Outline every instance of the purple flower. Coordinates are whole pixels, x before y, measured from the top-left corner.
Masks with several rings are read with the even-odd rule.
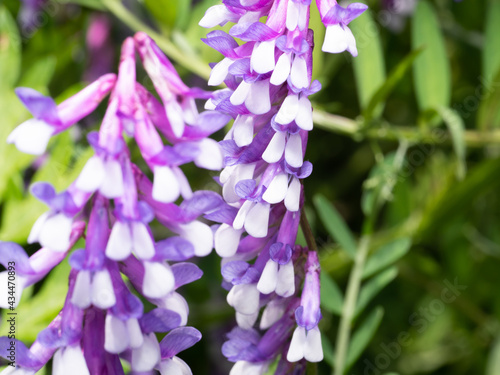
[[[17,94],[36,118],[20,125],[8,138],[19,148],[36,154],[43,153],[50,137],[66,129],[94,110],[106,94],[111,93],[108,105],[99,131],[88,134],[88,141],[96,153],[87,162],[77,179],[65,191],[58,193],[48,182],[32,185],[31,193],[51,208],[33,226],[28,243],[38,242],[44,247],[29,258],[20,246],[9,243],[0,243],[0,263],[5,264],[15,259],[18,273],[18,292],[41,279],[70,252],[77,239],[82,236],[89,211],[85,247],[71,252],[69,261],[72,268],[66,302],[60,314],[46,330],[42,331],[30,350],[18,343],[24,354],[19,357],[17,372],[30,374],[39,370],[53,356],[54,374],[123,374],[121,359],[129,362],[133,372],[148,373],[156,369],[163,373],[191,374],[190,368],[176,355],[200,340],[201,335],[195,328],[187,327],[189,310],[187,303],[176,290],[181,286],[199,279],[203,273],[198,267],[185,261],[195,256],[204,256],[211,252],[213,245],[213,230],[197,218],[216,210],[222,202],[218,194],[207,192],[193,192],[180,166],[192,162],[203,168],[215,170],[222,168],[222,152],[218,144],[207,137],[225,125],[231,117],[212,110],[197,113],[195,99],[212,97],[210,93],[185,86],[171,64],[147,35],[139,33],[123,42],[118,75],[108,74],[57,107],[53,100],[30,89],[18,89]],[[163,102],[159,101],[136,81],[135,54],[137,50]],[[133,137],[146,164],[155,175],[152,183],[132,161],[125,136]],[[149,224],[155,218],[175,235],[156,243]],[[155,307],[147,312],[141,300],[124,281],[123,276],[127,277],[134,289]],[[160,343],[156,333],[168,333]],[[180,205],[174,203],[180,196],[185,199]],[[0,301],[2,307],[8,306],[7,301]],[[160,132],[170,144],[165,145]],[[0,279],[8,276],[1,272]]]
[[[353,56],[357,56],[357,52],[355,39],[351,31],[347,26],[351,21],[359,16],[368,8],[367,5],[360,3],[354,3],[350,4],[345,8],[337,4],[336,0],[317,0],[318,6],[322,21],[327,28],[324,43],[321,49],[325,52],[338,53],[348,50]]]

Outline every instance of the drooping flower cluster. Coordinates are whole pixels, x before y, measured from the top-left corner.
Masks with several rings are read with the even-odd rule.
[[[213,234],[210,227],[196,219],[220,203],[221,198],[210,192],[193,192],[180,166],[192,161],[199,167],[216,170],[222,168],[222,153],[217,143],[207,137],[228,123],[229,116],[213,111],[198,112],[194,99],[209,99],[211,94],[198,89],[189,89],[181,80],[174,68],[152,40],[145,33],[138,33],[123,43],[118,76],[107,74],[57,106],[53,100],[31,89],[21,88],[15,92],[35,117],[16,128],[7,139],[22,151],[37,155],[44,153],[52,136],[65,130],[92,112],[110,92],[110,99],[99,132],[91,132],[87,137],[95,152],[77,178],[66,191],[58,193],[49,183],[36,183],[31,190],[36,197],[49,206],[49,210],[36,221],[28,238],[29,243],[39,242],[42,248],[30,257],[17,244],[0,242],[0,263],[7,267],[9,261],[15,261],[17,274],[16,304],[23,289],[41,279],[56,265],[64,260],[77,240],[85,234],[85,248],[73,251],[69,257],[71,268],[68,294],[63,309],[46,330],[41,332],[30,350],[16,340],[16,368],[9,367],[4,373],[34,374],[53,356],[54,374],[124,374],[120,360],[127,360],[134,372],[149,372],[155,368],[163,374],[191,374],[189,367],[175,355],[198,341],[201,336],[197,329],[186,327],[189,309],[186,302],[176,289],[201,277],[202,272],[195,264],[183,262],[194,256],[204,256],[211,252],[213,245]],[[136,51],[163,102],[136,82]],[[152,182],[131,160],[128,145],[134,139],[144,160],[155,176]],[[155,243],[149,224],[154,218],[177,235]],[[146,313],[142,302],[131,290],[131,286],[157,307]],[[1,356],[6,357],[8,338],[1,338]],[[159,332],[169,332],[160,343],[155,336]],[[10,307],[9,299],[0,301],[1,308]],[[175,204],[180,195],[185,199],[180,205]],[[170,142],[165,146],[159,132]],[[8,277],[6,271],[0,274],[0,279]],[[87,229],[85,222],[90,211]]]
[[[304,159],[309,130],[313,129],[312,106],[308,97],[320,89],[320,83],[312,80],[313,31],[308,28],[311,0],[223,0],[223,4],[211,7],[200,22],[204,28],[234,22],[228,34],[223,31],[211,31],[203,41],[223,55],[223,60],[213,66],[209,84],[218,85],[224,82],[229,89],[220,90],[205,106],[229,114],[234,118],[233,126],[221,144],[224,150],[224,168],[219,179],[227,205],[215,235],[215,249],[224,258],[222,270],[229,292],[227,300],[235,309],[238,326],[229,335],[229,340],[224,344],[223,354],[235,363],[232,374],[262,374],[272,361],[281,356],[277,373],[284,374],[293,367],[290,362],[301,362],[294,365],[297,373],[305,372],[305,361],[316,362],[323,359],[320,333],[317,326],[321,316],[319,304],[319,265],[317,253],[295,245],[303,202],[302,179],[310,175],[313,165]],[[357,55],[356,42],[347,24],[367,9],[366,5],[357,3],[343,8],[334,0],[316,0],[321,17],[327,29],[322,50],[334,53],[349,51],[353,56]],[[260,315],[259,332],[254,327]],[[244,41],[240,46],[234,38]],[[267,16],[265,23],[258,21]]]

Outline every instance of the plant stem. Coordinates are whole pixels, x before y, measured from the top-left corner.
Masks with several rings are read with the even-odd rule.
[[[335,357],[335,366],[333,375],[343,375],[345,370],[346,362],[350,340],[350,330],[359,293],[364,266],[370,246],[371,234],[366,234],[361,238],[354,262],[353,268],[349,277],[346,293],[346,297],[342,312],[339,329],[337,337]]]
[[[210,67],[202,61],[199,57],[192,54],[179,48],[167,38],[162,35],[145,24],[127,9],[123,5],[120,0],[102,0],[102,4],[115,16],[134,31],[144,31],[152,38],[165,53],[169,57],[180,65],[203,78],[208,79],[211,71]]]
[[[343,134],[356,138],[365,138],[394,141],[398,141],[403,139],[411,143],[425,143],[439,145],[450,145],[452,142],[449,132],[442,129],[423,130],[416,127],[404,126],[397,126],[383,122],[379,123],[379,127],[364,128],[362,123],[354,120],[315,109],[313,112],[313,119],[316,126],[325,130]],[[472,130],[465,130],[464,135],[464,140],[467,147],[474,147],[479,148],[491,145],[500,145],[500,131],[496,130],[487,132],[483,132]]]

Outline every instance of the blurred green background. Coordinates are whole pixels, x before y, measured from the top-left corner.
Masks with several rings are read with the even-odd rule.
[[[392,373],[449,375],[472,374],[500,375],[500,271],[500,6],[500,1],[474,0],[454,1],[366,0],[371,9],[350,25],[358,44],[359,56],[323,54],[318,47],[314,55],[314,77],[322,82],[323,89],[313,96],[316,128],[310,135],[307,157],[314,165],[313,175],[305,181],[308,215],[320,249],[323,274],[323,339],[326,360],[310,371],[330,374],[345,291],[361,238],[369,238],[360,284],[355,316],[349,327],[352,339],[348,349],[346,374],[375,375]],[[80,126],[51,140],[51,155],[36,159],[23,154],[4,142],[12,129],[30,116],[14,95],[14,87],[28,86],[55,97],[58,103],[104,72],[116,71],[121,41],[138,30],[147,31],[173,61],[187,84],[205,87],[209,62],[217,62],[222,57],[199,41],[208,32],[197,25],[207,8],[218,1],[150,0],[121,2],[117,0],[41,0],[35,13],[22,13],[20,1],[4,0],[0,8],[0,240],[25,244],[31,225],[46,208],[29,195],[28,186],[35,181],[50,181],[61,191],[75,179],[90,154],[84,135],[95,127],[103,109],[81,122]],[[219,351],[225,334],[235,324],[232,310],[226,303],[221,283],[219,259],[214,254],[198,262],[206,276],[183,290],[191,308],[189,324],[200,329],[205,339],[181,355],[197,374],[227,374],[230,366]],[[65,260],[46,280],[27,290],[18,309],[18,337],[28,343],[54,318],[63,303],[69,266]],[[188,166],[186,172],[194,188],[217,189],[209,174]],[[317,47],[322,45],[324,29],[314,4],[311,22]],[[141,70],[137,79],[147,87],[152,85]],[[157,224],[154,234],[160,239],[166,232]],[[28,245],[28,253],[37,250],[37,246]],[[220,141],[223,133],[213,136]]]

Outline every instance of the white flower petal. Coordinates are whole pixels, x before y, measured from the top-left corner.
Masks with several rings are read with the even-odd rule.
[[[272,138],[262,156],[263,160],[269,163],[275,163],[279,161],[282,157],[285,149],[286,141],[286,132],[276,132]]]
[[[64,252],[68,250],[70,246],[70,238],[72,227],[73,219],[68,217],[62,213],[49,216],[45,221],[39,235],[39,241],[42,246],[58,252]]]
[[[144,338],[142,334],[142,331],[139,324],[138,319],[134,318],[131,318],[126,321],[126,329],[127,329],[130,346],[132,348],[136,348],[140,347],[143,343],[144,342]]]
[[[248,213],[245,219],[245,224],[244,226],[249,235],[256,238],[262,238],[266,236],[268,232],[268,225],[270,210],[270,205],[266,203],[256,203]]]
[[[115,160],[111,159],[106,161],[104,165],[105,171],[105,175],[104,180],[100,188],[101,194],[110,199],[117,198],[122,196],[124,192],[123,177],[121,166],[119,162]]]
[[[244,81],[243,80],[232,94],[230,98],[231,105],[232,104],[236,106],[244,103],[250,91],[252,85],[251,84]]]
[[[240,284],[232,287],[230,291],[227,296],[227,300],[228,304],[234,308],[238,312],[242,314],[251,315],[259,311],[259,304],[260,294],[255,284]]]
[[[312,108],[311,104],[309,100],[306,96],[302,96],[299,101],[298,106],[298,112],[295,121],[298,127],[304,130],[309,131],[313,129]]]
[[[129,344],[129,340],[127,327],[125,322],[122,320],[109,313],[107,313],[105,321],[105,338],[104,347],[107,352],[115,354],[119,354],[128,348]]]
[[[345,51],[348,47],[348,37],[344,28],[339,24],[334,24],[327,26],[324,42],[322,47],[322,51],[332,53],[339,53]]]
[[[310,82],[309,81],[308,73],[307,64],[305,59],[301,57],[295,57],[291,67],[291,71],[290,75],[292,84],[299,89],[303,89],[309,87]]]
[[[292,94],[286,97],[281,106],[275,118],[276,123],[284,125],[290,123],[296,118],[298,111],[298,101],[299,103],[298,95]]]
[[[306,333],[304,328],[299,326],[295,330],[293,334],[289,349],[287,355],[287,360],[290,362],[296,362],[300,360],[304,357],[304,351],[306,343]]]
[[[223,166],[223,156],[221,148],[219,143],[212,139],[206,138],[198,142],[199,147],[200,151],[199,155],[195,158],[194,162],[198,167],[210,170],[220,170]]]
[[[288,1],[287,11],[286,16],[286,26],[288,30],[293,31],[297,28],[299,17],[299,11],[298,4],[293,1]]]
[[[55,353],[53,363],[53,375],[90,375],[82,350],[78,344],[74,346],[69,346],[60,349]]]
[[[166,203],[171,203],[175,201],[179,197],[180,193],[180,187],[176,177],[173,172],[172,169],[166,166],[154,166],[154,178],[152,195],[155,200],[159,202]]]
[[[278,280],[276,288],[276,294],[282,297],[288,297],[292,295],[295,291],[295,277],[293,263],[291,260],[285,265],[280,265],[278,273]]]
[[[230,257],[234,256],[237,250],[239,243],[241,235],[243,231],[242,229],[238,230],[235,229],[230,225],[223,223],[217,230],[214,235],[215,249],[218,255],[222,257]]]
[[[106,248],[105,253],[108,258],[118,261],[126,259],[131,253],[132,249],[132,241],[130,228],[128,224],[118,221],[116,221],[113,226]]]
[[[211,86],[217,86],[223,83],[227,76],[229,67],[234,61],[228,58],[225,58],[222,60],[213,67],[208,81],[208,85]]]
[[[291,67],[291,60],[289,54],[283,53],[278,59],[276,66],[272,74],[270,79],[270,83],[277,86],[283,84],[287,79],[290,73]]]
[[[303,164],[303,157],[302,140],[300,134],[296,133],[297,134],[291,134],[288,139],[286,144],[285,151],[285,159],[288,164],[292,167],[297,168],[301,167]]]
[[[300,207],[300,199],[301,185],[299,180],[295,177],[293,177],[288,189],[287,192],[284,203],[287,209],[288,210],[294,212],[298,211]]]
[[[271,204],[275,204],[281,202],[286,197],[288,188],[288,175],[284,173],[280,173],[275,176],[271,182],[262,196],[262,199]]]
[[[269,259],[266,264],[263,270],[256,288],[263,294],[269,294],[273,292],[276,288],[278,276],[278,264],[271,259]]]
[[[250,90],[245,100],[245,105],[248,110],[252,113],[256,115],[260,115],[269,112],[271,108],[270,91],[270,85],[269,80],[260,80],[262,81],[257,81],[251,84]]]
[[[248,145],[252,142],[253,138],[254,130],[253,121],[253,117],[248,115],[239,115],[236,119],[233,126],[233,135],[235,143],[239,147],[243,147]]]
[[[89,159],[85,165],[76,181],[75,186],[80,190],[86,192],[94,192],[102,185],[106,175],[105,167],[102,159],[98,156],[94,156]]]
[[[236,230],[240,230],[243,228],[247,214],[254,205],[255,204],[251,201],[245,201],[241,207],[240,208],[233,222],[233,228]]]
[[[143,293],[146,297],[153,298],[160,298],[165,296],[173,290],[175,286],[175,281],[173,273],[169,265],[165,263],[155,262],[149,262],[147,261],[143,263],[145,268],[143,284]]]
[[[53,212],[48,211],[39,216],[39,217],[33,225],[28,238],[27,242],[30,244],[34,243],[39,241],[39,237],[42,230],[44,224],[47,219],[52,213]]]
[[[239,327],[240,327],[247,330],[252,328],[256,321],[259,314],[259,312],[258,311],[253,314],[248,315],[239,313],[240,312],[236,312],[235,317],[236,315],[236,321]]]
[[[91,296],[92,304],[97,307],[102,309],[106,309],[110,308],[115,305],[116,301],[114,290],[109,272],[105,269],[95,272],[92,279],[91,290]]]
[[[198,221],[194,221],[187,224],[180,225],[181,232],[180,236],[189,241],[194,247],[194,251],[196,256],[200,257],[207,256],[212,251],[214,242],[213,233],[210,227],[206,224],[202,223]]]
[[[317,326],[307,332],[307,335],[304,352],[304,358],[309,362],[319,362],[323,360],[323,353],[321,341],[321,334]]]
[[[91,305],[91,276],[89,271],[81,270],[77,275],[71,299],[72,304],[73,304],[81,309],[85,309]]]
[[[134,254],[136,254],[139,259],[146,260],[151,259],[155,254],[155,249],[153,240],[145,224],[141,222],[132,222],[132,241]]]
[[[25,153],[35,155],[40,155],[44,153],[48,143],[55,129],[50,125],[43,121],[35,119],[31,119],[21,124],[11,132],[7,139],[7,143],[14,143],[18,150]]]
[[[180,326],[186,326],[189,312],[189,307],[186,301],[179,293],[175,292],[171,292],[166,296],[162,298],[158,306],[171,310],[179,314],[181,321]]]
[[[252,70],[260,74],[264,74],[272,71],[275,67],[275,39],[261,42],[255,44],[254,48],[252,53],[250,62]]]
[[[260,330],[266,330],[279,320],[283,315],[286,309],[286,305],[277,300],[271,300],[267,305],[264,310],[260,322]]]
[[[139,372],[143,372],[150,371],[157,365],[161,358],[160,355],[160,347],[158,342],[154,333],[149,334],[144,336],[144,340],[143,345],[138,348],[132,350],[131,360],[131,364],[132,370]]]

